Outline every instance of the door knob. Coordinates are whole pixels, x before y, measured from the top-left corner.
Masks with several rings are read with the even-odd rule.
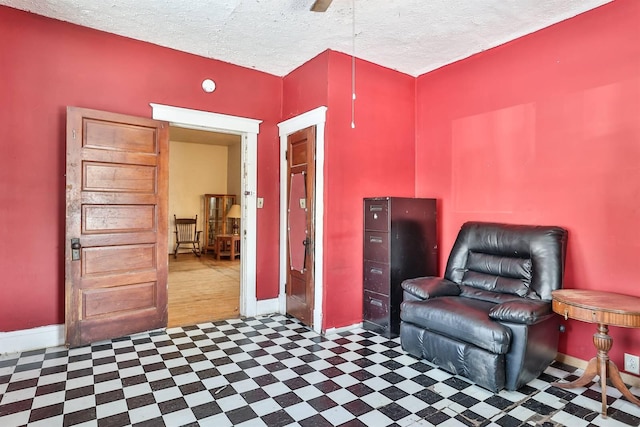
[[[80,240],[77,238],[72,238],[71,241],[71,249],[72,261],[75,261],[80,260],[80,253],[81,247]]]

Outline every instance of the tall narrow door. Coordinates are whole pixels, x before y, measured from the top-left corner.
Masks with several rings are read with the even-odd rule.
[[[287,140],[288,182],[287,249],[288,259],[287,266],[286,307],[287,313],[295,317],[308,326],[313,326],[314,292],[314,219],[315,145],[315,127],[310,127],[289,135]]]
[[[97,341],[167,326],[167,253],[168,123],[149,119],[87,109],[67,107],[65,275],[65,310],[66,344],[73,347]]]

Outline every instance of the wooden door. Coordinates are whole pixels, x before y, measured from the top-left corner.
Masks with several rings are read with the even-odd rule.
[[[288,201],[287,224],[288,228],[287,239],[287,273],[286,296],[287,313],[295,317],[306,325],[313,326],[314,292],[314,224],[315,140],[315,127],[311,127],[292,134],[288,136],[287,158],[288,164]]]
[[[168,178],[168,123],[149,119],[87,109],[67,107],[65,275],[65,321],[67,345],[74,347],[101,340],[164,327],[167,323],[167,297],[168,229],[167,200]]]

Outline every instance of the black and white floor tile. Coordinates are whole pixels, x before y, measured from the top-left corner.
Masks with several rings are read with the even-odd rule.
[[[640,409],[620,396],[617,390],[608,386],[609,417],[601,417],[599,386],[566,390],[549,385],[557,379],[575,379],[581,372],[556,362],[542,376],[516,392],[492,393],[405,354],[397,338],[390,340],[361,329],[323,337],[288,317],[276,315],[268,317],[236,319],[121,338],[73,349],[53,348],[0,356],[0,426],[92,426],[109,427],[132,426],[300,426],[304,427],[341,426],[564,426],[575,427],[640,425]]]

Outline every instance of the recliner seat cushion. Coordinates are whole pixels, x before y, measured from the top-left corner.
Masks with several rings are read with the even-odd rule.
[[[403,302],[401,310],[401,320],[461,341],[468,342],[480,348],[496,354],[504,354],[509,350],[511,339],[511,332],[509,328],[489,318],[488,313],[496,304],[489,302],[475,299],[454,297],[439,297],[431,300]]]

